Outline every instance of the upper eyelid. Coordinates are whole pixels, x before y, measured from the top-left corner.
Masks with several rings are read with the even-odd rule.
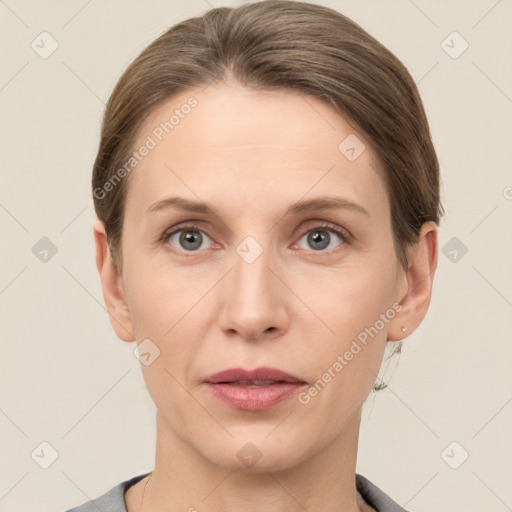
[[[183,230],[189,229],[190,231],[195,230],[200,231],[206,234],[208,230],[204,228],[199,225],[201,221],[183,221],[183,224],[180,223],[175,226],[170,227],[164,230],[164,235],[173,233]],[[307,232],[316,228],[323,228],[327,230],[332,230],[336,232],[338,230],[347,234],[347,236],[351,236],[350,232],[345,228],[341,226],[338,226],[333,223],[328,221],[316,220],[311,220],[306,222],[317,223],[309,227],[303,229],[303,234]]]

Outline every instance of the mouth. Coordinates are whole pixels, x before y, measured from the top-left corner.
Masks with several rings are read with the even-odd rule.
[[[272,408],[296,394],[300,388],[306,385],[305,381],[284,371],[274,368],[262,367],[251,370],[236,368],[222,371],[208,377],[204,382],[214,397],[233,408],[249,411],[260,411]]]
[[[305,381],[280,369],[267,367],[260,367],[252,370],[248,370],[241,368],[233,368],[221,371],[208,377],[205,382],[214,384],[223,383],[234,383],[247,384],[251,383],[255,385],[268,385],[280,382],[291,383],[300,383],[305,384]]]
[[[272,380],[260,381],[234,381],[220,382],[217,384],[228,384],[241,387],[247,388],[251,388],[266,387],[279,383],[286,382],[284,381],[276,381]]]

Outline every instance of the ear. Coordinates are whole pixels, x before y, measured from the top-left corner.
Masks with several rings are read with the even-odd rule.
[[[430,303],[434,278],[438,257],[438,247],[437,226],[432,220],[422,225],[417,243],[408,251],[409,261],[407,270],[402,270],[407,291],[405,295],[397,298],[403,309],[397,314],[389,324],[387,337],[389,341],[399,341],[411,334],[422,322],[427,312]],[[403,326],[406,330],[402,331]]]
[[[117,336],[122,340],[128,342],[135,341],[130,313],[125,298],[125,293],[123,288],[121,276],[113,263],[103,222],[98,220],[94,226],[94,234],[96,250],[96,263],[100,277],[104,299],[109,316],[110,322]]]

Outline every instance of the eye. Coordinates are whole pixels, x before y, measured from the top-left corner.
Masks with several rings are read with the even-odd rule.
[[[296,245],[303,249],[311,249],[316,252],[329,252],[349,242],[351,238],[350,234],[342,228],[327,223],[323,223],[310,229],[303,234]],[[170,244],[179,250],[190,252],[199,252],[200,249],[204,249],[209,247],[213,241],[200,227],[194,224],[182,225],[168,230],[164,232],[161,238],[162,244]],[[332,247],[333,242],[337,237],[341,242],[337,246]],[[303,247],[300,242],[305,239],[309,247]]]
[[[197,225],[188,225],[184,226],[181,226],[170,231],[165,232],[161,239],[165,243],[169,243],[178,248],[190,252],[196,252],[203,247],[205,241],[211,240]]]
[[[341,228],[328,224],[321,224],[307,231],[301,238],[298,243],[299,247],[307,249],[310,248],[315,251],[328,252],[348,242],[349,236],[348,232],[347,232]],[[309,247],[301,247],[300,243],[304,238]],[[333,242],[335,242],[335,237],[343,242],[333,247]],[[336,235],[333,238],[332,234]]]

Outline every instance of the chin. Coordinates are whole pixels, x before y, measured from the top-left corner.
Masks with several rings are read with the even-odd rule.
[[[266,428],[263,435],[251,435],[245,431],[245,435],[236,436],[225,444],[217,444],[208,448],[204,454],[214,465],[232,471],[251,474],[282,471],[301,463],[307,456],[304,443],[299,440],[293,441],[293,437],[289,435],[287,443],[283,443],[281,438],[272,439],[272,434],[268,436],[270,429]]]

